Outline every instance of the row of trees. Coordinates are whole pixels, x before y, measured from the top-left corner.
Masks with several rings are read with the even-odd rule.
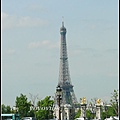
[[[33,97],[31,94],[31,99],[29,102],[27,96],[22,94],[20,94],[19,98],[18,96],[16,97],[15,106],[18,109],[14,109],[9,106],[4,106],[6,105],[2,104],[2,113],[17,113],[15,112],[19,113],[21,118],[23,117],[32,116],[30,117],[35,117],[38,119],[36,120],[51,119],[54,117],[53,114],[53,109],[52,109],[54,102],[54,100],[51,100],[51,96],[47,96],[42,100],[38,100],[36,106],[35,103],[35,95],[33,100],[32,96]],[[118,116],[118,90],[114,90],[114,92],[112,94],[111,99],[109,105],[111,106],[107,106],[107,103],[104,103],[104,107],[101,107],[101,112],[102,110],[101,115],[102,119],[105,119],[107,117],[114,116]],[[87,111],[86,112],[86,117],[89,119],[93,119],[95,117],[95,113],[94,110],[88,107]],[[74,117],[74,118],[78,118],[80,115],[81,111],[79,109],[78,111]],[[92,99],[91,102],[89,102],[90,105],[94,107],[94,102],[95,104],[96,99]]]
[[[36,117],[37,119],[38,120],[49,119],[53,118],[53,110],[51,108],[53,105],[54,101],[50,99],[52,97],[50,96],[46,96],[43,100],[39,100],[37,103],[37,105],[36,107],[33,100],[29,101],[28,102],[28,97],[27,99],[26,95],[20,94],[19,98],[18,96],[16,97],[15,106],[16,109],[11,108],[10,106],[4,106],[6,105],[2,104],[2,113],[18,113],[20,114],[20,118],[27,117]]]

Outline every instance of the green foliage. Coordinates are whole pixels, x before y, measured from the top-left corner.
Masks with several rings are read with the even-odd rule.
[[[79,109],[75,115],[74,120],[75,120],[75,119],[80,117],[81,110]]]
[[[48,96],[43,99],[44,100],[38,101],[37,105],[40,107],[49,107],[53,105],[54,101],[52,100],[50,100],[50,96]]]
[[[89,120],[90,120],[92,115],[90,110],[86,110],[86,116],[88,119]]]
[[[106,117],[107,119],[106,112],[102,112],[101,115],[101,119],[104,120]]]
[[[108,117],[112,116],[116,116],[116,114],[113,107],[108,107],[107,116]]]
[[[42,120],[47,118],[48,120],[47,111],[45,110],[39,110],[36,114],[37,120]]]
[[[35,117],[35,110],[31,109],[33,110],[31,110],[28,112],[28,116],[33,117]]]
[[[109,106],[107,110],[103,112],[101,112],[101,117],[102,119],[109,118],[112,116],[115,116],[116,114],[113,107],[111,106]]]
[[[16,97],[16,106],[18,109],[18,113],[20,114],[21,118],[24,117],[26,117],[30,115],[28,114],[30,110],[31,102],[28,102],[27,99],[26,95],[21,94],[20,97]]]
[[[52,115],[53,111],[52,112],[51,108],[53,105],[54,101],[52,100],[50,100],[50,96],[48,96],[44,98],[44,99],[40,101],[39,100],[37,104],[39,108],[38,112],[36,112],[36,116],[37,120],[50,119],[54,118],[53,117],[53,113]],[[44,108],[44,109],[43,110],[43,108]]]
[[[113,107],[115,114],[115,116],[118,116],[118,90],[114,90],[113,94],[112,92],[111,94],[112,94],[110,102],[112,107]]]
[[[9,106],[5,106],[3,103],[2,106],[2,114],[8,114],[12,112],[11,109],[11,107]]]

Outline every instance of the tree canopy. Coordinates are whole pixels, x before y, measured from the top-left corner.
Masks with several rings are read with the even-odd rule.
[[[52,97],[50,96],[48,96],[43,99],[44,100],[38,101],[37,105],[39,108],[38,112],[36,112],[36,118],[39,120],[48,119],[52,119],[53,117],[53,110],[52,109],[54,101],[49,99]]]
[[[16,105],[17,110],[18,108],[18,113],[20,114],[21,118],[24,117],[30,116],[29,115],[31,103],[30,100],[29,102],[26,96],[26,95],[21,94],[19,98],[17,95],[16,99],[16,103],[15,101]]]
[[[7,105],[6,107],[3,103],[2,105],[2,112],[3,114],[7,114],[11,113],[11,107]]]
[[[118,116],[118,90],[114,90],[113,93],[110,94],[112,94],[110,102],[111,105],[114,110],[116,116]]]

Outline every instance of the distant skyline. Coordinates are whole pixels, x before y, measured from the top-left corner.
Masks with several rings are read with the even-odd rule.
[[[65,1],[63,0],[59,1],[53,0],[48,1],[46,0],[30,0],[22,1],[10,0],[2,1],[2,14],[1,12],[2,20],[2,62],[1,60],[2,68],[2,104],[13,106],[15,105],[16,96],[20,96],[21,93],[26,95],[29,99],[30,97],[29,93],[36,95],[41,99],[42,99],[48,95],[54,96],[58,82],[59,75],[60,53],[60,28],[62,25],[62,18],[64,15],[64,25],[67,30],[66,36],[67,46],[68,60],[71,80],[74,87],[74,91],[78,101],[82,97],[86,97],[88,101],[94,98],[100,98],[109,102],[112,93],[114,89],[118,89],[118,51],[119,47],[118,34],[118,0],[103,0],[99,1],[93,0],[88,1],[88,0]]]

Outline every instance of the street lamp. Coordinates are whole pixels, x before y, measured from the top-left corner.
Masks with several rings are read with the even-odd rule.
[[[80,100],[81,104],[80,102],[81,112],[81,117],[85,119],[84,120],[86,119],[86,107],[87,109],[86,97],[80,98],[81,102]]]
[[[59,109],[59,120],[61,120],[61,115],[60,106],[60,102],[62,99],[62,88],[58,85],[56,88],[56,92],[57,98]]]

